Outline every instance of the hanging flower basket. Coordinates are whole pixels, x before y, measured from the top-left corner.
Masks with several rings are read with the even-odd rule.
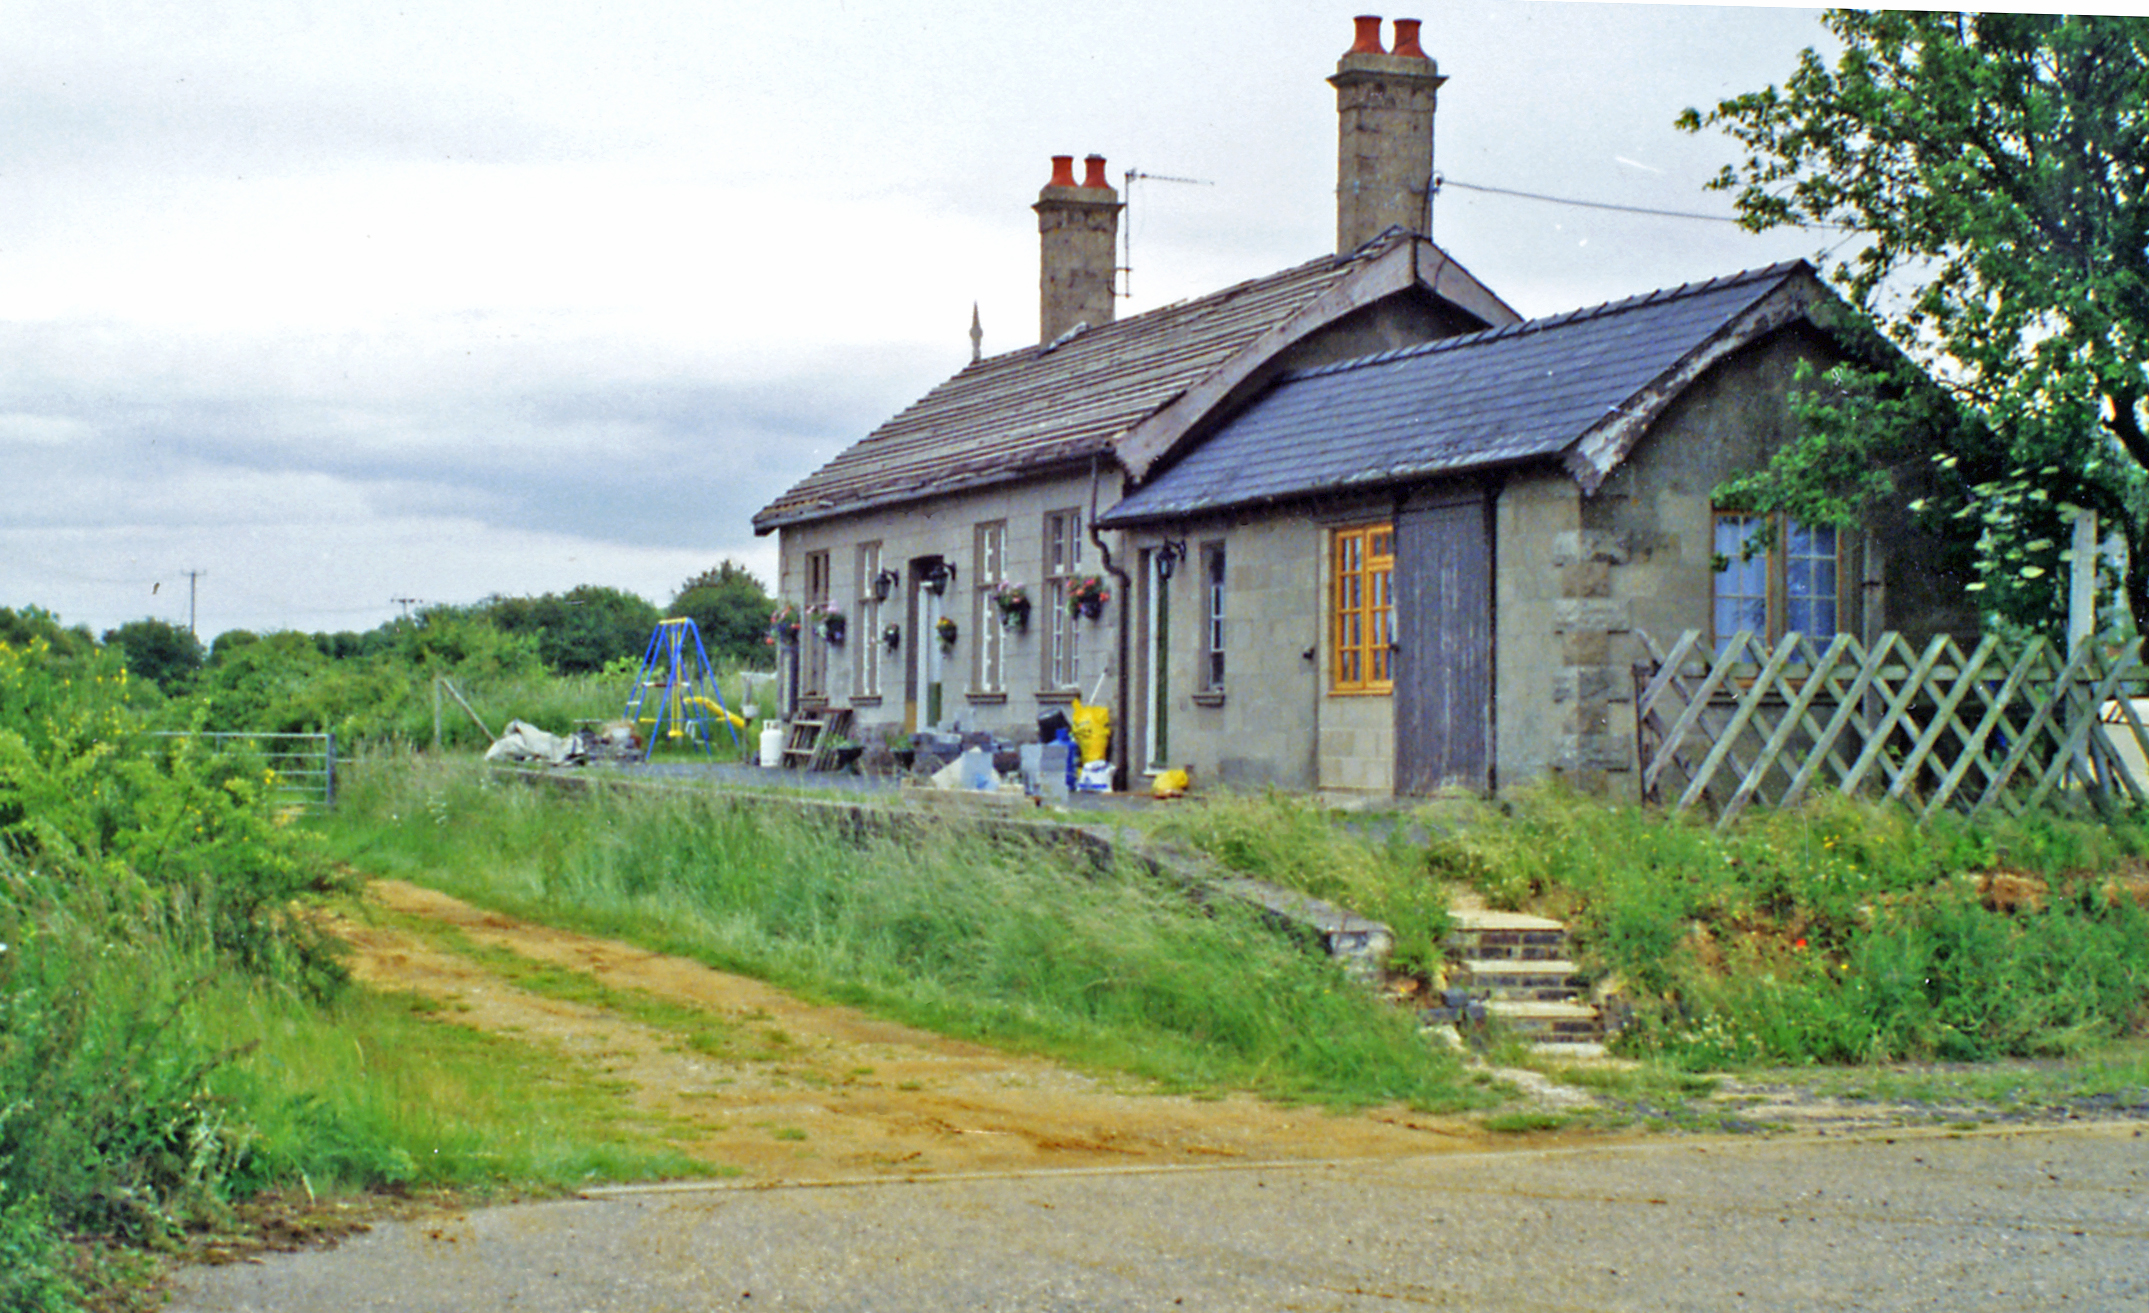
[[[990,598],[998,613],[1000,621],[1007,630],[1020,632],[1026,629],[1032,604],[1023,586],[1003,581],[995,586]]]
[[[1087,576],[1075,580],[1068,586],[1067,603],[1070,615],[1095,620],[1099,618],[1106,603],[1110,602],[1110,593],[1100,576]]]
[[[770,637],[772,642],[784,646],[796,645],[801,627],[800,615],[796,607],[787,602],[777,606],[770,619]]]
[[[880,639],[885,649],[890,652],[898,651],[901,646],[901,629],[899,625],[889,623],[881,632]]]
[[[953,648],[959,635],[958,625],[952,617],[943,617],[936,622],[935,629],[940,649],[945,652]]]
[[[845,640],[847,629],[846,617],[834,602],[817,604],[809,610],[816,634],[831,646],[841,646]]]

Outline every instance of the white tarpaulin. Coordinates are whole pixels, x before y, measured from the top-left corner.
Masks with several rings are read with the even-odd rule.
[[[537,761],[556,766],[564,764],[572,757],[581,755],[575,739],[557,736],[518,720],[512,720],[485,755],[487,761],[503,760],[521,762]]]

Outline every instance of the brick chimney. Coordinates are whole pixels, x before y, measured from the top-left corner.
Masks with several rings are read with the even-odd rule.
[[[1420,234],[1430,232],[1428,192],[1433,166],[1433,135],[1437,90],[1445,80],[1418,44],[1419,19],[1395,19],[1395,49],[1382,48],[1380,16],[1360,16],[1355,19],[1354,42],[1329,80],[1337,90],[1339,121],[1337,240],[1339,254],[1351,252],[1392,225]]]
[[[1082,182],[1075,182],[1072,156],[1053,156],[1053,174],[1033,207],[1038,215],[1041,241],[1041,342],[1050,343],[1081,322],[1094,329],[1113,321],[1115,310],[1117,224],[1122,206],[1105,176],[1105,157],[1090,154]]]

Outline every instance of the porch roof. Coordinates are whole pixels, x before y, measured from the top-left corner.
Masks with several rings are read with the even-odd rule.
[[[1518,324],[1286,375],[1184,456],[1098,518],[1101,526],[1124,526],[1321,495],[1362,490],[1542,459],[1561,458],[1580,483],[1592,490],[1622,460],[1650,421],[1695,377],[1725,354],[1800,316],[1826,294],[1801,260]]]

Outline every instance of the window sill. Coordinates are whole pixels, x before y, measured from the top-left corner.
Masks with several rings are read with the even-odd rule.
[[[1006,703],[1008,696],[1004,691],[995,692],[975,691],[968,691],[965,696],[967,702],[973,705],[997,705]]]
[[[1392,685],[1365,688],[1331,688],[1328,692],[1329,697],[1387,697],[1392,695]]]
[[[1209,707],[1220,707],[1226,704],[1226,691],[1222,689],[1200,691],[1192,695],[1192,701],[1196,706]]]
[[[871,695],[859,695],[851,697],[849,704],[854,708],[862,708],[877,707],[882,705],[883,699],[878,693]]]
[[[1041,705],[1071,705],[1078,696],[1078,690],[1067,689],[1063,690],[1042,690],[1036,693],[1035,700]]]

